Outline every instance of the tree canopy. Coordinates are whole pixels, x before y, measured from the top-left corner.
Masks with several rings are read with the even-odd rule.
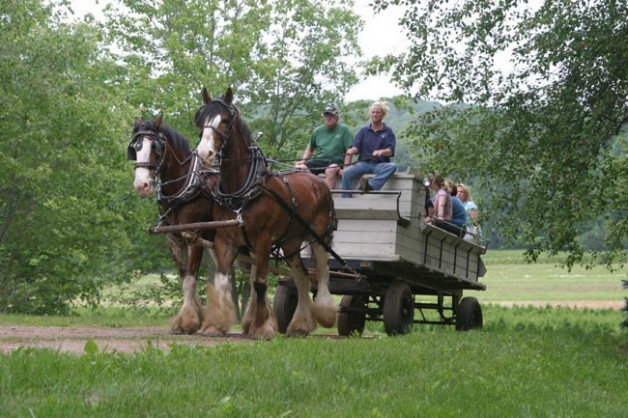
[[[149,6],[142,0],[123,0],[106,8],[108,18],[103,27],[108,28],[110,42],[118,47],[120,56],[135,78],[131,102],[145,107],[154,113],[161,109],[167,113],[166,120],[184,131],[193,127],[191,114],[201,105],[200,90],[206,86],[212,95],[222,94],[228,86],[234,88],[237,100],[253,131],[264,131],[263,144],[274,154],[294,155],[296,146],[300,151],[308,137],[302,135],[320,122],[320,110],[326,102],[341,102],[345,94],[357,80],[353,57],[360,54],[356,37],[363,23],[350,9],[351,1],[289,0],[256,1],[248,0],[165,0]]]
[[[419,117],[410,134],[416,137],[415,150],[429,165],[462,180],[472,180],[488,197],[482,204],[486,216],[499,212],[499,222],[492,222],[502,234],[526,245],[532,259],[541,251],[568,251],[567,266],[581,260],[583,249],[577,238],[580,224],[601,216],[605,223],[604,245],[612,251],[599,254],[598,262],[609,263],[625,259],[628,242],[627,154],[628,86],[628,2],[612,0],[577,1],[569,0],[547,0],[543,2],[482,0],[455,1],[445,0],[410,1],[406,0],[375,1],[375,9],[381,11],[392,5],[404,5],[406,12],[400,23],[412,45],[406,53],[372,61],[371,71],[390,70],[395,81],[417,97],[439,100],[447,105]]]
[[[3,151],[0,155],[0,311],[17,311],[31,313],[61,313],[67,311],[69,301],[81,298],[94,301],[103,282],[112,276],[125,277],[133,268],[133,262],[125,257],[128,249],[145,241],[128,226],[141,222],[137,214],[139,200],[130,194],[128,165],[122,157],[128,129],[126,119],[130,110],[121,99],[115,80],[121,69],[99,47],[100,33],[88,24],[64,24],[67,14],[34,0],[1,2],[0,7],[0,85],[2,100],[0,104],[0,142]]]
[[[254,128],[266,132],[266,147],[278,152],[291,153],[290,146],[301,151],[313,125],[319,122],[323,102],[339,101],[356,79],[349,55],[359,53],[356,38],[362,22],[350,10],[351,1],[287,0],[258,1],[242,0],[167,0],[156,2],[125,0],[108,3],[103,23],[88,15],[81,20],[72,15],[68,1],[10,0],[0,3],[0,119],[2,123],[0,165],[0,312],[65,313],[73,301],[97,302],[104,283],[131,279],[136,271],[170,267],[165,239],[147,235],[147,227],[158,219],[154,199],[142,199],[132,191],[132,165],[126,161],[126,148],[135,116],[150,119],[163,112],[166,123],[194,138],[193,115],[201,103],[199,92],[206,85],[217,96],[229,86],[235,87],[239,104]]]

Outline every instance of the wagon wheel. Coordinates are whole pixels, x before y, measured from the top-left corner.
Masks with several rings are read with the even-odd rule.
[[[338,315],[337,325],[339,336],[348,336],[357,333],[358,335],[362,335],[365,326],[366,316],[365,312],[345,312]],[[360,295],[344,295],[341,300],[340,305],[341,308],[347,307],[354,308],[363,308],[367,305],[364,296]]]
[[[414,298],[411,290],[407,284],[400,282],[396,282],[386,290],[383,306],[383,319],[385,330],[388,335],[392,335],[405,334],[409,332],[413,323],[414,317]]]
[[[482,311],[478,300],[474,297],[465,297],[460,302],[456,310],[456,329],[460,331],[464,331],[476,328],[481,328],[483,325],[483,320]]]
[[[285,285],[277,285],[273,302],[273,307],[277,322],[279,332],[285,334],[288,326],[293,316],[297,306],[298,298],[295,290]]]

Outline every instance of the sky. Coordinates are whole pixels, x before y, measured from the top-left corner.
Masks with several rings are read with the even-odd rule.
[[[364,27],[358,38],[359,43],[365,58],[371,58],[375,56],[383,56],[389,53],[400,53],[408,43],[397,23],[403,13],[401,7],[390,7],[383,13],[375,14],[369,5],[369,0],[355,0],[354,12],[364,20]],[[345,101],[366,100],[376,100],[401,94],[401,90],[388,81],[388,76],[372,76],[370,77],[362,77],[362,81],[352,88],[345,97]],[[103,15],[99,12],[110,0],[71,0],[73,10],[79,15],[89,12],[98,17]]]
[[[364,20],[364,27],[358,38],[359,44],[366,58],[371,58],[375,56],[384,56],[390,53],[396,54],[403,51],[408,46],[408,41],[403,35],[398,22],[403,13],[403,9],[396,7],[390,7],[383,13],[375,14],[366,0],[357,0],[353,10]],[[403,93],[388,81],[388,76],[372,76],[363,79],[359,84],[353,87],[345,97],[346,101],[351,101],[365,99],[377,100],[383,97],[389,97]]]

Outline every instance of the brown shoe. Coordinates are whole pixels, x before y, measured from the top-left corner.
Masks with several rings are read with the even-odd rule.
[[[363,177],[360,180],[358,188],[360,190],[363,192],[368,192],[373,190],[367,178]]]

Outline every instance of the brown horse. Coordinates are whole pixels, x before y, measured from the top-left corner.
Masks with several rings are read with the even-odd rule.
[[[214,220],[240,219],[240,228],[217,229],[214,243],[217,268],[214,282],[218,293],[214,296],[208,294],[208,300],[216,301],[205,314],[202,332],[213,334],[224,334],[233,323],[235,317],[228,284],[227,273],[239,247],[248,247],[255,255],[255,264],[251,278],[251,287],[254,291],[242,321],[243,332],[257,337],[269,338],[276,334],[277,323],[267,297],[267,272],[271,252],[281,250],[283,258],[289,267],[298,291],[298,304],[292,320],[287,328],[287,335],[305,335],[315,329],[317,322],[326,327],[334,326],[338,308],[329,291],[329,272],[325,245],[329,245],[335,222],[332,195],[323,180],[306,172],[279,173],[268,170],[260,149],[252,144],[250,132],[233,103],[233,94],[230,87],[224,96],[214,101],[203,88],[204,106],[196,113],[195,122],[201,131],[201,139],[197,151],[203,166],[210,167],[219,155],[220,179],[214,189]],[[300,255],[302,244],[307,241],[310,245],[312,254],[316,261],[316,276],[318,287],[315,302],[309,297],[310,281]]]
[[[128,147],[128,158],[136,161],[134,187],[137,192],[145,196],[150,195],[155,189],[156,179],[160,182],[157,197],[160,216],[159,225],[175,225],[212,220],[213,203],[207,192],[217,180],[217,173],[201,169],[197,155],[192,152],[187,138],[163,123],[161,116],[153,121],[134,121],[133,138]],[[172,320],[171,332],[191,334],[197,332],[203,320],[203,313],[196,289],[196,280],[202,257],[203,246],[210,247],[213,239],[213,232],[188,231],[190,232],[167,233],[167,241],[178,270],[184,295],[183,305],[179,312]]]

